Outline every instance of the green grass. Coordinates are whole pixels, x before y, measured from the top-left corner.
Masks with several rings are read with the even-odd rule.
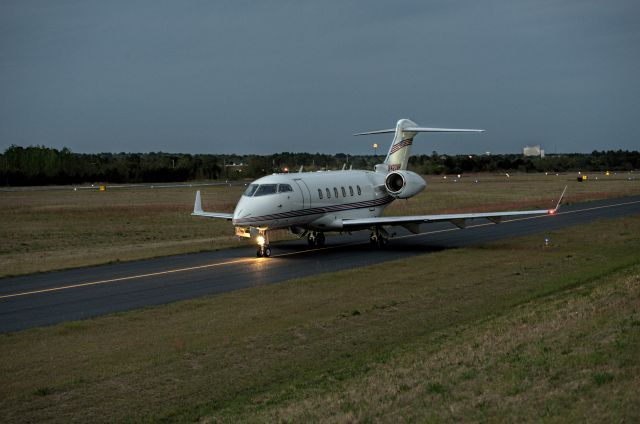
[[[69,190],[0,192],[0,276],[15,275],[201,251],[248,245],[246,240],[240,241],[235,237],[233,227],[227,221],[190,217],[196,188],[136,189],[113,189],[103,192],[84,190]],[[412,199],[396,201],[386,211],[387,215],[423,214],[450,211],[479,211],[553,207],[564,185],[570,184],[566,201],[571,202],[635,194],[640,194],[640,180],[629,180],[611,176],[578,184],[572,176],[546,176],[541,173],[511,177],[486,175],[464,177],[458,182],[440,177],[427,177],[428,185],[425,191]],[[202,188],[204,209],[231,213],[244,188],[239,186],[218,186]],[[272,233],[271,239],[275,241],[292,236],[281,230]]]
[[[564,229],[551,234],[552,246],[545,247],[538,235],[467,248],[447,250],[397,261],[136,311],[0,336],[0,422],[48,421],[61,422],[170,421],[238,422],[363,421],[598,421],[637,421],[639,416],[636,390],[640,377],[637,353],[640,346],[640,216]]]
[[[0,224],[0,276],[21,274],[184,253],[216,249],[240,245],[234,236],[233,228],[228,221],[200,219],[191,216],[196,189],[178,188],[174,189],[114,189],[103,192],[83,190],[79,191],[66,190],[0,193],[0,213],[2,217]],[[213,210],[232,211],[243,190],[239,185],[205,188],[204,206]]]
[[[637,422],[640,417],[637,389],[640,378],[640,361],[637,354],[640,343],[640,332],[638,328],[640,291],[640,266],[635,266],[625,272],[608,275],[576,288],[537,299],[509,309],[503,313],[472,322],[452,326],[447,332],[419,337],[395,350],[389,359],[377,363],[361,374],[318,390],[308,387],[282,389],[279,400],[248,403],[238,411],[222,411],[210,415],[223,421],[338,422],[357,421],[468,422]]]

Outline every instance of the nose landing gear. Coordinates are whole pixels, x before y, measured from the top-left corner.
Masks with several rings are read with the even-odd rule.
[[[271,250],[269,246],[263,245],[265,246],[259,246],[258,251],[257,249],[256,257],[270,257],[271,255]]]
[[[271,249],[269,245],[269,239],[268,235],[267,230],[260,230],[258,237],[257,235],[258,249],[255,257],[271,257]]]

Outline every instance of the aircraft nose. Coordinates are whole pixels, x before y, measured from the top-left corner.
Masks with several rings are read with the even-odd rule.
[[[246,199],[241,199],[238,203],[234,211],[232,222],[235,225],[242,225],[242,219],[251,216],[251,211],[248,207]]]
[[[244,213],[244,209],[238,208],[236,208],[233,215],[232,222],[235,225],[239,225],[240,223],[241,217],[242,217]]]

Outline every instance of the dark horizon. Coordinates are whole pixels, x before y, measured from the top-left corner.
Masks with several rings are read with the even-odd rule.
[[[241,156],[259,156],[261,157],[288,154],[301,155],[303,154],[336,156],[343,155],[365,157],[381,156],[385,157],[389,147],[382,149],[378,148],[378,154],[366,153],[327,152],[297,151],[283,151],[271,153],[231,153],[197,152],[193,153],[173,151],[108,151],[86,152],[76,151],[66,146],[59,148],[54,146],[38,145],[28,145],[24,146],[15,144],[6,147],[0,155],[5,154],[7,150],[14,146],[25,149],[42,147],[61,151],[66,148],[73,154],[86,155],[122,155],[146,155],[151,154],[184,155]],[[434,151],[428,152],[415,152],[415,148],[410,155],[413,156],[430,155],[434,152],[439,155],[454,156],[464,156],[471,155],[475,156],[506,155],[523,155],[522,149],[518,152],[510,152],[450,153]],[[586,152],[550,152],[544,149],[545,156],[574,155],[590,155],[596,152],[600,153],[613,152],[635,153],[640,152],[640,149],[611,149],[605,150],[599,149]]]

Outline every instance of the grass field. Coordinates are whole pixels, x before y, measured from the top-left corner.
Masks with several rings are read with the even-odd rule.
[[[160,189],[113,189],[103,192],[84,190],[71,190],[0,192],[0,276],[14,275],[74,267],[246,245],[246,241],[237,241],[230,222],[190,217],[196,188],[165,188]],[[565,184],[569,184],[566,201],[571,202],[635,194],[640,194],[640,179],[627,180],[629,174],[606,177],[594,175],[585,183],[576,183],[574,175],[559,175],[529,174],[510,177],[486,175],[465,176],[457,182],[455,177],[427,177],[428,185],[426,191],[411,199],[394,202],[385,213],[389,215],[421,214],[450,211],[479,211],[552,207]],[[203,188],[204,209],[231,213],[244,188],[239,185]],[[283,231],[273,233],[272,240],[290,237]]]
[[[466,248],[446,250],[392,262],[83,321],[67,323],[0,336],[0,422],[112,422],[116,421],[287,422],[411,422],[639,422],[640,356],[640,216],[563,229],[549,234],[553,244],[543,247],[537,235]]]

